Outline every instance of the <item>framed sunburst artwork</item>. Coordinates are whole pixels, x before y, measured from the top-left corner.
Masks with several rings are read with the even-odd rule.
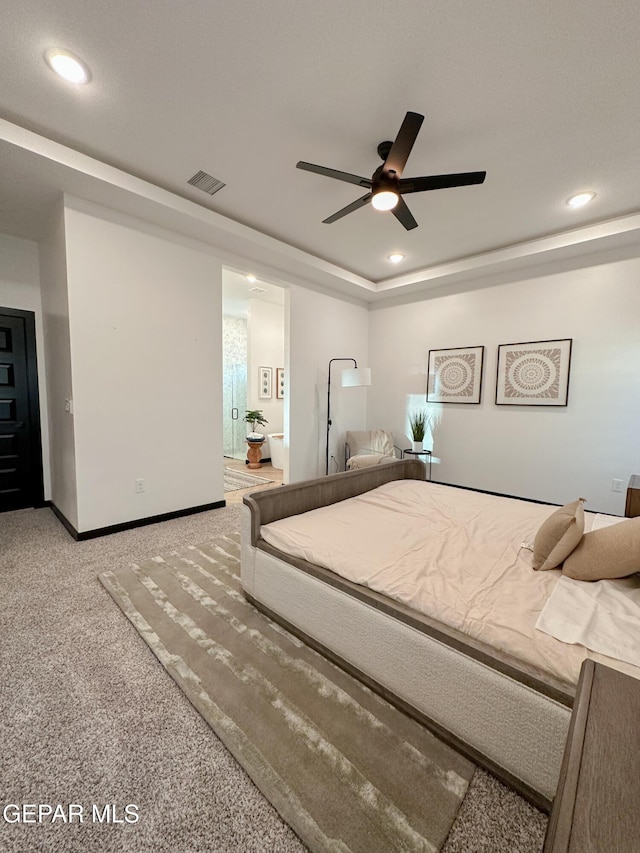
[[[572,344],[572,339],[552,340],[499,345],[498,350],[496,394],[496,405],[557,406],[566,406],[568,402],[568,394]]]
[[[427,402],[474,404],[480,403],[481,395],[484,346],[430,350],[428,364]]]

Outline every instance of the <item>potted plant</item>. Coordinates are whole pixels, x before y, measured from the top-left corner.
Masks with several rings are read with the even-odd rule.
[[[412,438],[412,452],[419,452],[423,450],[423,442],[425,434],[427,418],[427,413],[423,410],[409,415],[409,421]]]
[[[244,422],[251,424],[251,431],[247,436],[247,441],[258,443],[264,442],[265,436],[255,431],[257,425],[264,426],[269,422],[264,416],[262,410],[247,410],[244,419],[243,417]]]

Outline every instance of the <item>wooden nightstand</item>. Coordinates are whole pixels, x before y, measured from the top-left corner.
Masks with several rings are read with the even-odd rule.
[[[640,680],[588,660],[583,663],[556,795],[551,812],[543,853],[636,853],[640,848]]]
[[[625,517],[635,517],[640,516],[640,475],[633,475],[630,479],[626,495]]]

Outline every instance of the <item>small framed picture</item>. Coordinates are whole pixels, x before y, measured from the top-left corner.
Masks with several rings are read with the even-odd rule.
[[[272,396],[272,367],[259,367],[259,399],[270,399]]]
[[[284,368],[276,368],[276,399],[284,399]]]
[[[568,402],[568,390],[572,343],[572,339],[563,339],[499,345],[498,349],[496,405],[557,406],[566,406]]]
[[[480,404],[481,394],[484,345],[460,348],[430,350],[428,364],[427,402],[474,404]]]

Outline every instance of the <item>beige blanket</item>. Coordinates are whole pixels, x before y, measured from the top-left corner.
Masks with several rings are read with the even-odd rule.
[[[536,621],[561,572],[557,570],[536,573],[530,566],[531,555],[521,544],[532,542],[539,525],[555,508],[419,481],[394,481],[357,497],[264,526],[261,532],[267,542],[284,552],[331,570],[344,577],[387,595],[567,682],[576,683],[587,650],[577,645],[568,645],[534,628]],[[590,653],[594,657],[640,677],[640,669],[613,663],[607,658]],[[587,513],[587,530],[594,517]]]
[[[373,454],[364,454],[351,457],[348,461],[348,470],[358,470],[380,464],[397,461],[395,457],[371,453]]]

